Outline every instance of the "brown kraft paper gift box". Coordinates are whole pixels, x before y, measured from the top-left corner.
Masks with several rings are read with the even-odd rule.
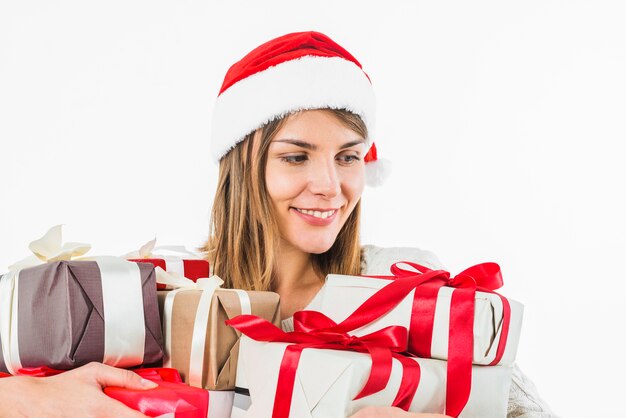
[[[236,371],[239,343],[239,335],[234,329],[226,325],[225,321],[241,314],[242,309],[239,297],[236,291],[225,289],[217,289],[212,297],[205,340],[202,379],[202,388],[209,390],[233,390],[235,386]],[[168,366],[177,369],[185,382],[189,384],[189,377],[192,337],[196,320],[196,312],[202,294],[202,290],[180,290],[174,297],[171,315],[171,350],[168,354],[171,362]],[[273,292],[257,291],[246,291],[250,301],[252,315],[260,316],[278,326],[280,322],[279,295]],[[157,291],[162,321],[163,320],[165,298],[170,291]]]

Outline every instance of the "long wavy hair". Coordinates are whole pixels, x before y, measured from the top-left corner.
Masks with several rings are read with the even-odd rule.
[[[276,286],[275,259],[280,241],[280,233],[265,181],[266,162],[270,143],[287,119],[289,115],[272,121],[248,135],[220,160],[218,183],[212,208],[209,237],[201,249],[211,264],[213,273],[224,279],[226,287],[248,290],[274,290]],[[317,273],[322,277],[330,273],[352,275],[360,275],[362,254],[360,244],[360,200],[343,226],[331,248],[323,254],[311,254],[313,265]],[[332,114],[347,127],[367,139],[367,128],[359,116],[344,109],[324,109]]]

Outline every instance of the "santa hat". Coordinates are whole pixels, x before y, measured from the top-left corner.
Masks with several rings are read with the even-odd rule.
[[[310,31],[287,34],[262,44],[230,67],[226,75],[214,107],[211,139],[212,156],[217,162],[249,134],[269,122],[300,110],[326,108],[345,109],[360,116],[367,127],[369,150],[365,158],[366,168],[366,184],[373,186],[381,184],[389,172],[389,163],[378,160],[376,148],[370,137],[374,134],[375,116],[375,98],[369,78],[358,61],[347,51],[324,34]]]

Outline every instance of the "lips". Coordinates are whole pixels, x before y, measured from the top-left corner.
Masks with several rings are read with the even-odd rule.
[[[291,207],[290,209],[303,220],[307,223],[313,226],[325,226],[329,225],[333,222],[337,215],[339,209],[323,209],[319,208],[311,209],[306,209]]]

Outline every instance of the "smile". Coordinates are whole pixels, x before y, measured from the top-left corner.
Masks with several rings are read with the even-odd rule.
[[[310,210],[297,208],[293,208],[295,209],[299,212],[307,215],[315,217],[321,219],[325,219],[333,215],[338,211],[335,209],[326,211]]]

